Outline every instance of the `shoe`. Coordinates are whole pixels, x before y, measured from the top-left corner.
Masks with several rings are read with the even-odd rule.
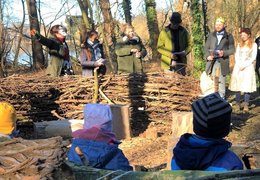
[[[249,104],[248,103],[244,103],[243,108],[243,110],[244,112],[248,112],[249,110]]]
[[[241,109],[241,104],[240,103],[236,103],[234,107],[235,112],[236,111],[240,111]]]

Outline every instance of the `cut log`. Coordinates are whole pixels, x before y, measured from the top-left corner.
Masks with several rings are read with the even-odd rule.
[[[171,161],[173,154],[173,149],[177,143],[181,135],[185,134],[186,133],[193,133],[193,116],[192,118],[193,113],[191,112],[173,112],[172,115],[172,137],[169,139],[168,144],[168,150],[167,165],[167,169],[169,169],[170,171],[171,165]]]
[[[113,131],[116,135],[116,138],[120,140],[121,139],[130,139],[131,137],[130,119],[130,117],[129,106],[125,105],[120,105],[116,104],[118,105],[110,105],[113,117],[112,121]]]
[[[71,135],[72,132],[83,128],[83,125],[84,121],[82,120],[77,120],[74,119],[70,120],[59,120],[53,121],[35,122],[34,125],[34,134],[36,138],[40,139],[58,136],[60,136],[64,138],[69,138],[73,137]]]
[[[51,137],[60,136],[64,138],[71,138],[71,133],[76,130],[84,128],[83,127],[84,121],[82,120],[78,120],[72,119],[74,120],[57,120],[53,121],[35,122],[34,125],[34,134],[36,138],[47,138]],[[129,106],[125,105],[110,105],[113,117],[112,122],[112,127],[113,127],[112,131],[116,134],[116,138],[120,140],[123,139],[130,139],[131,137],[130,119]]]

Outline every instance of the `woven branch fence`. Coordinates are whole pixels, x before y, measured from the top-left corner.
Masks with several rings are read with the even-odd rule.
[[[0,100],[9,102],[13,104],[17,111],[18,117],[18,121],[44,121],[68,118],[79,119],[83,119],[83,108],[85,103],[94,103],[130,105],[131,109],[131,118],[140,120],[144,119],[157,120],[171,120],[171,111],[190,111],[192,102],[197,98],[200,92],[198,80],[188,76],[182,76],[175,73],[152,73],[140,75],[135,74],[127,75],[109,75],[97,78],[93,77],[69,76],[56,78],[52,78],[41,75],[26,75],[21,76],[17,75],[11,76],[7,78],[0,79]]]

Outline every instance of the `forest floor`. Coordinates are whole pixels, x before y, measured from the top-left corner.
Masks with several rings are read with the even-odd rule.
[[[161,120],[151,121],[145,132],[142,132],[138,129],[133,129],[135,135],[131,139],[121,140],[122,143],[118,146],[122,150],[135,170],[148,171],[156,171],[160,170],[169,169],[166,165],[170,163],[171,157],[171,152],[173,147],[169,146],[173,138],[172,129],[172,120],[166,120],[161,116]],[[232,111],[232,130],[226,138],[228,140],[235,146],[242,147],[250,142],[257,143],[256,147],[257,151],[252,153],[258,157],[255,167],[260,168],[260,125],[260,90],[258,87],[258,91],[252,94],[250,104],[250,108],[249,112],[237,111]],[[227,92],[227,99],[232,105],[235,100],[234,94]],[[157,136],[146,136],[149,131],[152,135],[156,131]]]
[[[172,122],[168,121],[164,121],[162,116],[161,122],[151,122],[146,131],[147,132],[156,130],[158,137],[154,138],[146,138],[145,133],[141,133],[140,135],[129,140],[123,140],[120,146],[132,166],[134,166],[136,170],[149,171],[155,171],[164,169],[168,169],[167,163],[170,163],[172,147],[169,146],[171,140],[174,135],[171,132],[171,127]],[[242,111],[233,111],[232,116],[232,130],[226,138],[228,141],[232,142],[233,146],[238,147],[245,147],[246,144],[253,142],[256,147],[256,151],[251,153],[257,156],[257,161],[254,166],[256,168],[260,168],[259,156],[260,139],[260,94],[259,90],[252,95],[250,103],[250,111],[246,113]],[[234,95],[228,92],[228,100],[230,103],[234,103]]]

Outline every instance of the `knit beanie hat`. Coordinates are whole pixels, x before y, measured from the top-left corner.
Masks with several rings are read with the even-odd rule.
[[[214,93],[196,101],[192,104],[193,116],[193,129],[194,133],[200,136],[207,138],[221,139],[229,134],[230,128],[231,115],[232,109],[229,103],[224,100],[218,93]]]
[[[0,133],[3,134],[9,135],[10,134],[16,129],[16,111],[12,105],[6,102],[0,102]]]
[[[88,129],[94,127],[98,127],[104,130],[108,131],[112,131],[112,112],[110,106],[106,104],[86,104],[84,108],[84,129]]]

